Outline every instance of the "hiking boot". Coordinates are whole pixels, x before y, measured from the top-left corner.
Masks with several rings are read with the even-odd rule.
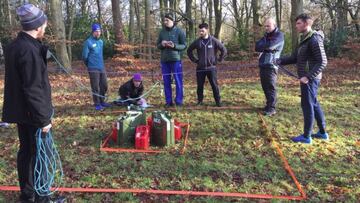
[[[266,116],[270,116],[268,117],[275,115],[276,114],[276,110],[275,109],[272,109],[264,111],[264,115]]]
[[[100,111],[104,109],[104,107],[102,105],[98,104],[99,105],[95,105],[95,109],[96,111]]]
[[[218,107],[222,107],[222,106],[221,102],[216,102],[216,106]]]
[[[204,105],[202,101],[198,101],[196,105],[197,106],[203,106]]]
[[[166,103],[165,108],[170,108],[174,106],[174,104],[172,103],[168,104],[167,105]]]
[[[298,142],[307,144],[311,144],[312,142],[312,138],[310,137],[306,137],[302,134],[296,137],[291,138],[292,141],[294,142]]]
[[[104,102],[102,102],[101,105],[102,107],[107,108],[113,106],[111,104]]]
[[[311,137],[314,138],[318,139],[329,140],[329,136],[328,133],[320,133],[320,132],[319,130],[316,134],[312,134]]]

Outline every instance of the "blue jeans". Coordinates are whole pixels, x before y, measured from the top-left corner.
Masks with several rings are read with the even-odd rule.
[[[172,80],[172,74],[174,78],[176,86],[176,93],[175,102],[178,106],[183,104],[183,80],[182,65],[181,61],[177,61],[175,62],[161,62],[161,68],[163,76],[166,104],[173,104],[172,97],[172,90],[171,86]]]
[[[314,79],[316,80],[311,80],[306,84],[302,84],[302,82],[300,86],[301,88],[301,105],[303,113],[304,121],[304,136],[307,137],[311,135],[314,122],[315,119],[316,121],[319,129],[321,133],[325,133],[325,126],[326,126],[324,114],[321,108],[320,104],[317,100],[317,94],[318,88],[320,84],[320,80]]]

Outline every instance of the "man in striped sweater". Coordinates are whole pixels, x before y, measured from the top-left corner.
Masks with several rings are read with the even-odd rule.
[[[301,104],[304,120],[304,133],[291,139],[295,142],[298,142],[310,144],[313,138],[328,140],[329,136],[325,129],[325,117],[317,98],[317,94],[322,76],[322,72],[327,64],[327,59],[323,43],[324,37],[322,33],[312,30],[311,25],[312,27],[313,20],[308,14],[301,14],[296,19],[296,29],[301,34],[299,44],[291,56],[281,58],[276,60],[276,63],[280,65],[296,64],[299,78],[301,93]],[[312,134],[312,130],[315,119],[316,120],[319,130],[316,134]]]

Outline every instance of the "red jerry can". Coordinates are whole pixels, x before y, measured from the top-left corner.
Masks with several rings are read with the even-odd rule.
[[[116,143],[117,143],[118,131],[117,127],[116,129],[116,124],[113,124],[112,128],[111,139]]]
[[[179,123],[176,119],[174,123],[174,128],[175,140],[178,141],[181,139],[182,134],[182,130],[180,125],[180,121]]]
[[[136,127],[135,142],[135,148],[138,149],[142,149],[146,150],[149,149],[150,142],[149,127],[148,125],[140,125]]]
[[[151,134],[152,131],[153,121],[151,116],[150,115],[147,119],[147,124],[149,127],[149,131]]]

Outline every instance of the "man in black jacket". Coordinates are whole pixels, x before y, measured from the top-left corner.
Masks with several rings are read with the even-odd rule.
[[[20,144],[17,159],[18,174],[21,192],[20,197],[20,202],[54,202],[47,196],[39,196],[34,190],[34,167],[36,156],[36,138],[35,136],[37,129],[41,128],[43,133],[47,133],[52,126],[51,119],[53,112],[53,108],[51,98],[51,89],[48,77],[46,57],[48,48],[42,44],[40,40],[44,37],[46,26],[47,28],[47,18],[43,11],[31,4],[25,4],[17,9],[17,14],[19,17],[22,27],[22,31],[18,34],[17,38],[8,45],[5,50],[5,77],[4,100],[3,113],[2,117],[3,121],[17,124]],[[55,202],[62,202],[64,198],[55,200]]]
[[[199,38],[194,41],[189,47],[187,51],[187,55],[191,61],[197,64],[197,71],[196,75],[197,79],[197,87],[198,105],[203,105],[203,92],[205,80],[206,76],[209,81],[213,91],[213,95],[216,103],[216,106],[221,107],[221,100],[220,93],[217,80],[217,75],[216,64],[223,61],[227,53],[227,51],[223,44],[217,39],[211,36],[210,36],[207,23],[203,23],[199,25]],[[197,53],[197,57],[194,56],[193,52],[195,49]],[[220,55],[218,58],[218,51],[220,51]]]
[[[300,34],[300,41],[298,46],[291,56],[281,58],[275,61],[278,65],[296,64],[298,73],[301,91],[301,103],[304,119],[304,133],[291,139],[295,142],[298,142],[310,144],[313,138],[328,140],[329,137],[325,130],[325,117],[317,98],[318,87],[319,87],[323,69],[327,66],[327,59],[323,43],[324,36],[319,32],[313,31],[311,28],[313,21],[309,15],[305,14],[301,14],[296,19],[296,28]],[[319,130],[316,134],[311,134],[314,122],[316,119]]]
[[[133,78],[122,85],[121,86],[119,89],[119,97],[120,95],[122,101],[126,101],[124,103],[128,105],[132,104],[137,105],[142,105],[145,101],[144,99],[138,98],[143,94],[144,88],[144,86],[143,86],[141,74],[137,73],[135,74],[134,74]]]
[[[269,17],[265,22],[265,29],[266,33],[260,40],[256,42],[255,50],[258,52],[261,52],[259,59],[260,75],[261,85],[265,95],[266,99],[266,105],[264,109],[264,115],[271,116],[276,113],[275,108],[277,100],[277,92],[276,88],[277,76],[277,66],[273,64],[273,60],[280,57],[284,44],[284,34],[277,28],[275,20]]]

